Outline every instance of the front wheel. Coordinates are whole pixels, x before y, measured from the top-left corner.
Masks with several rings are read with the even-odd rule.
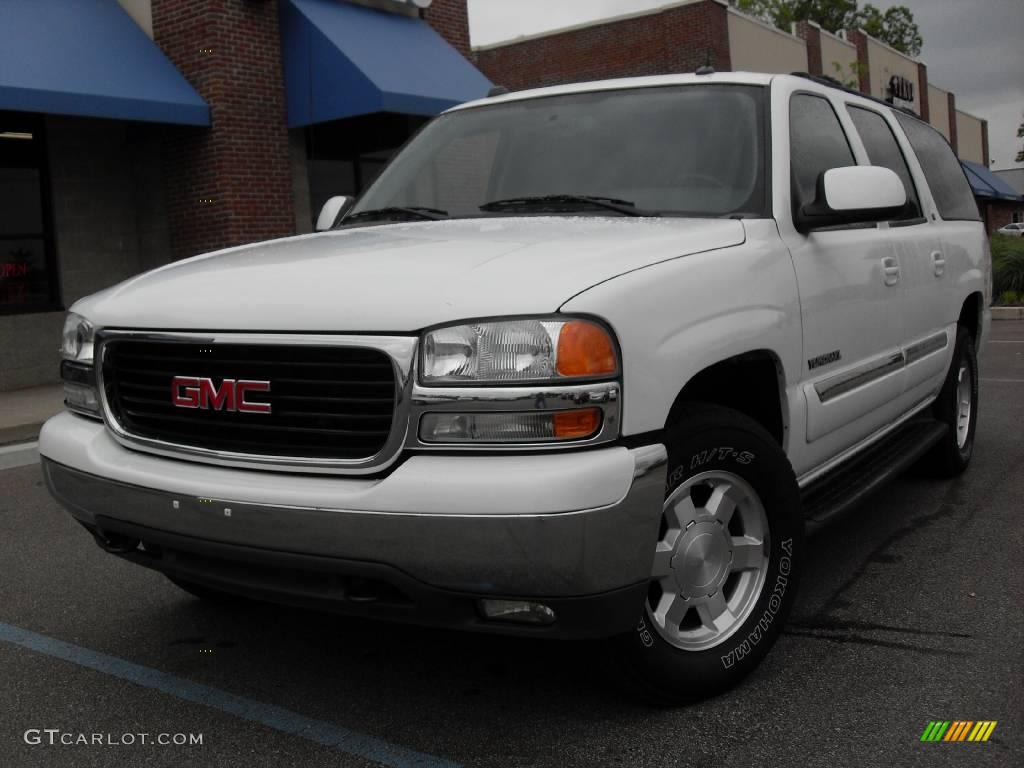
[[[716,406],[693,405],[670,431],[668,477],[658,541],[654,542],[651,578],[644,612],[632,633],[613,640],[614,660],[621,680],[643,695],[663,703],[683,703],[716,695],[735,685],[758,665],[778,636],[794,600],[802,553],[803,527],[798,488],[792,467],[778,444],[757,423],[742,414]]]

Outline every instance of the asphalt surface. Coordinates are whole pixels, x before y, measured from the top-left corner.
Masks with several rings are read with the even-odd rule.
[[[201,765],[206,766],[359,766],[372,764],[498,766],[806,766],[1024,766],[1024,323],[997,323],[982,356],[981,410],[974,463],[964,477],[946,483],[911,477],[900,479],[809,542],[810,555],[793,617],[768,659],[741,687],[714,700],[686,708],[657,710],[625,697],[604,682],[600,650],[593,644],[523,641],[354,621],[269,606],[217,607],[189,597],[160,576],[104,554],[47,495],[36,466],[0,471],[0,760],[3,766]],[[55,729],[71,735],[100,733],[125,742],[124,734],[202,734],[202,745],[72,745],[26,744],[28,729]],[[998,720],[988,743],[921,743],[918,739],[930,720]]]

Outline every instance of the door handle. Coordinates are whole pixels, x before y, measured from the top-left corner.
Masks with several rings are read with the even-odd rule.
[[[900,268],[895,257],[883,257],[881,261],[885,277],[884,281],[887,286],[894,286],[900,281]]]
[[[945,260],[942,253],[938,251],[934,251],[931,255],[933,263],[934,272],[935,276],[940,277],[944,274],[945,266]]]

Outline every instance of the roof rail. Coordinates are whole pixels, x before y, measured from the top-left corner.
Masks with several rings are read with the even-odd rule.
[[[894,110],[900,111],[918,119],[922,119],[920,115],[909,108],[893,104],[884,100],[862,92],[856,89],[849,87],[833,77],[824,75],[814,75],[804,72],[790,72],[792,76],[803,78],[817,83],[832,88],[873,101]]]

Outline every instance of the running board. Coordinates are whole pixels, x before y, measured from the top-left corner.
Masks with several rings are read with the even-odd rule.
[[[802,490],[801,495],[807,533],[814,533],[850,510],[883,485],[904,472],[945,435],[948,426],[932,418],[914,419],[889,436],[833,470]]]

